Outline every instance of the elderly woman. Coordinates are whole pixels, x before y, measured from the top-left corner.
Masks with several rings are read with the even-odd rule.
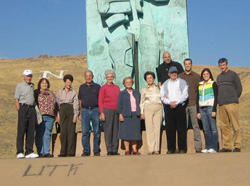
[[[42,115],[42,123],[36,125],[36,134],[35,139],[37,150],[39,157],[53,157],[53,156],[50,152],[50,147],[51,135],[56,114],[57,110],[56,103],[56,96],[53,92],[49,90],[50,86],[48,79],[44,78],[43,78],[39,80],[38,85],[38,89],[34,92],[36,104],[37,104]]]
[[[198,88],[197,113],[197,118],[201,120],[202,122],[203,127],[205,135],[206,147],[202,151],[202,153],[216,153],[218,150],[218,132],[216,122],[216,114],[217,100],[218,90],[216,82],[213,79],[212,73],[211,73],[210,69],[206,68],[202,70],[201,75],[201,80],[202,80],[199,84]]]
[[[145,120],[146,132],[149,155],[155,154],[159,154],[160,142],[160,132],[161,128],[163,111],[162,104],[160,97],[160,88],[154,83],[155,77],[155,76],[154,72],[149,72],[149,71],[144,74],[144,78],[145,80],[148,84],[148,86],[144,87],[141,92],[141,100],[140,104],[141,112],[141,118]]]
[[[63,80],[65,84],[64,88],[63,88],[58,91],[57,98],[57,102],[59,106],[58,121],[60,121],[61,133],[60,137],[61,143],[61,148],[59,157],[71,156],[75,156],[75,123],[76,123],[79,112],[79,108],[77,92],[72,87],[73,80],[73,76],[68,74],[64,76]]]
[[[123,81],[123,85],[125,86],[125,90],[121,91],[119,95],[117,112],[119,115],[120,126],[119,127],[119,139],[123,140],[124,141],[125,151],[125,155],[129,155],[131,154],[130,149],[130,142],[132,145],[132,150],[133,150],[132,154],[136,155],[140,155],[137,148],[137,144],[140,139],[141,141],[141,135],[140,114],[140,96],[141,98],[139,91],[135,90],[132,88],[133,84],[133,79],[130,77],[125,77]]]
[[[116,85],[113,82],[115,77],[115,73],[114,70],[106,70],[105,73],[107,83],[101,87],[99,94],[99,99],[98,101],[100,113],[100,120],[103,121],[103,127],[105,136],[105,140],[107,152],[107,155],[119,155],[118,150],[119,141],[118,140],[118,135],[119,123],[118,114],[116,114],[118,97],[120,92],[120,88]]]

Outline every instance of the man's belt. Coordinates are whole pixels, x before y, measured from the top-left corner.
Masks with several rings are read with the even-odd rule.
[[[35,105],[29,105],[24,103],[20,103],[21,106],[31,107],[35,107]]]
[[[90,107],[83,107],[81,108],[91,110],[97,108],[99,107],[97,106],[92,106]]]

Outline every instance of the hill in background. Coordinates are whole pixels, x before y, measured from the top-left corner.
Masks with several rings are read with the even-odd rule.
[[[42,55],[34,58],[16,59],[0,59],[0,68],[1,72],[0,77],[0,110],[1,108],[0,117],[0,134],[1,138],[0,143],[0,158],[11,158],[15,157],[16,148],[17,112],[14,103],[14,94],[16,85],[22,81],[22,73],[24,69],[32,69],[34,74],[33,81],[36,86],[44,71],[49,71],[58,76],[60,70],[67,70],[64,74],[68,73],[74,75],[74,80],[73,87],[78,91],[79,87],[84,81],[83,73],[87,68],[87,55],[61,56],[54,57],[45,55]],[[243,151],[250,151],[250,125],[249,127],[250,115],[248,114],[250,107],[250,67],[233,67],[231,69],[237,72],[241,79],[243,86],[243,93],[240,99],[240,120],[243,142]],[[56,92],[57,91],[64,86],[63,80],[56,78],[52,75],[48,75],[51,85],[51,90]],[[204,66],[194,65],[193,70],[199,74],[203,68],[208,67],[212,72],[215,79],[220,72],[218,66]],[[77,124],[77,131],[81,129],[79,121]],[[219,118],[218,121],[218,126],[219,125]]]

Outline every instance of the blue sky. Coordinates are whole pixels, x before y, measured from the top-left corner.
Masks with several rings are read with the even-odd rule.
[[[35,57],[44,54],[56,56],[63,55],[86,54],[85,0],[5,0],[1,0],[0,7],[0,58],[16,58]],[[241,0],[237,1],[233,0],[187,0],[188,6],[189,42],[190,50],[190,56],[196,64],[216,65],[219,58],[224,57],[228,58],[230,66],[250,66],[250,32],[250,0]]]

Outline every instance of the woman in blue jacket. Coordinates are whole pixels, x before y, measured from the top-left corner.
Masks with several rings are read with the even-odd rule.
[[[133,79],[130,77],[126,77],[123,81],[123,85],[125,86],[125,90],[121,91],[119,95],[117,112],[119,115],[120,126],[119,127],[119,139],[123,140],[124,141],[125,151],[125,155],[129,155],[131,154],[130,149],[130,142],[132,145],[132,150],[133,150],[132,154],[137,155],[141,155],[138,151],[137,144],[141,139],[141,135],[140,114],[140,96],[141,98],[139,91],[136,90],[132,88],[133,84]]]

